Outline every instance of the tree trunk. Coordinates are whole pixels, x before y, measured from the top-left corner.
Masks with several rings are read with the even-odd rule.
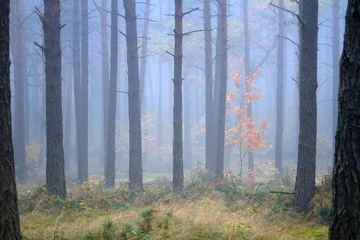
[[[27,173],[26,157],[25,150],[25,125],[24,94],[24,78],[23,61],[22,40],[21,17],[21,2],[16,0],[15,5],[15,13],[16,28],[15,33],[16,35],[14,40],[16,44],[16,47],[14,57],[14,71],[15,93],[15,123],[14,130],[15,128],[14,147],[15,156],[16,170],[17,176],[20,184],[26,184],[28,176]]]
[[[317,121],[317,100],[316,96],[317,86],[317,62],[318,40],[318,1],[308,0],[300,0],[300,19],[302,19],[302,23],[300,23],[300,67],[299,90],[299,116],[300,124],[298,150],[298,159],[294,201],[295,208],[300,211],[307,211],[310,203],[315,193],[316,149]]]
[[[219,8],[218,12],[219,16],[218,27],[218,33],[220,36],[217,44],[220,44],[220,60],[219,71],[220,69],[219,78],[220,83],[219,86],[219,99],[217,115],[218,119],[216,127],[217,129],[217,139],[216,164],[215,173],[218,178],[221,179],[223,178],[224,164],[225,127],[226,104],[227,86],[227,31],[227,0],[221,0],[219,3]]]
[[[340,0],[333,0],[332,13],[332,19],[333,23],[332,30],[332,63],[333,85],[333,92],[332,103],[333,107],[332,112],[332,140],[333,138],[332,147],[333,153],[335,153],[335,137],[337,125],[338,113],[338,104],[339,82],[339,75],[340,47]]]
[[[158,104],[158,108],[157,127],[158,132],[157,135],[157,143],[159,151],[160,151],[160,149],[163,145],[163,123],[162,119],[163,115],[162,110],[163,106],[162,102],[163,86],[162,87],[163,81],[163,62],[161,61],[159,61],[159,85]]]
[[[338,122],[336,138],[336,146],[333,176],[333,197],[332,220],[330,226],[329,239],[333,240],[360,239],[360,189],[359,185],[360,179],[360,147],[359,149],[360,123],[359,113],[360,105],[360,49],[358,45],[360,41],[360,3],[356,0],[349,0],[346,18],[346,26],[343,53],[340,65],[340,85],[338,101],[339,105],[338,114]]]
[[[113,188],[115,184],[115,159],[116,123],[116,113],[117,97],[117,93],[118,55],[118,0],[112,0],[111,5],[111,45],[110,78],[109,97],[108,101],[109,105],[108,107],[107,142],[107,151],[105,167],[105,186]]]
[[[183,155],[183,142],[182,127],[183,123],[182,114],[183,109],[182,104],[182,85],[183,81],[182,74],[182,68],[183,40],[183,24],[182,20],[184,15],[183,14],[183,0],[175,0],[175,26],[174,33],[175,37],[174,56],[174,77],[173,81],[174,87],[174,96],[173,119],[173,191],[177,194],[181,194],[183,190],[184,182]]]
[[[66,116],[65,121],[64,142],[64,149],[65,163],[65,167],[66,171],[70,171],[71,161],[71,133],[72,133],[71,129],[72,125],[71,126],[72,112],[72,93],[73,95],[72,88],[73,67],[70,63],[67,67],[68,67],[67,85],[66,102]],[[72,61],[71,54],[69,54],[69,62],[71,62]]]
[[[129,121],[129,185],[130,189],[142,190],[143,188],[142,149],[141,128],[141,115],[140,92],[139,65],[137,37],[137,26],[136,5],[135,0],[124,0],[126,28],[127,55],[128,73],[128,87]]]
[[[18,240],[22,239],[20,229],[20,223],[18,207],[17,189],[16,187],[15,174],[14,155],[12,141],[11,112],[11,101],[10,78],[10,24],[9,20],[10,6],[10,0],[0,0],[1,9],[0,10],[0,47],[1,51],[0,58],[0,137],[0,189],[0,239],[4,239]]]
[[[77,154],[78,172],[81,166],[80,163],[81,153],[80,148],[81,150],[81,127],[82,123],[81,118],[81,79],[80,56],[80,8],[79,4],[80,4],[79,0],[73,0],[73,61],[74,83],[74,94],[75,110],[76,140]]]
[[[213,108],[213,91],[212,60],[213,62],[212,55],[212,34],[210,30],[211,28],[211,0],[204,0],[204,25],[205,33],[205,82],[206,88],[205,86],[206,109],[206,153],[205,166],[207,170],[211,170],[211,163],[213,160],[212,154],[213,144],[212,146],[213,140],[213,135],[212,137],[213,129],[213,115],[214,117]]]
[[[61,54],[60,33],[61,29],[60,24],[60,0],[44,0],[44,17],[43,21],[44,37],[45,72],[46,76],[46,134],[47,138],[46,167],[46,178],[47,190],[51,193],[56,195],[64,199],[66,198],[65,173],[64,166],[63,135],[62,111],[61,84]]]
[[[89,40],[88,17],[88,0],[81,0],[82,5],[81,14],[82,31],[81,50],[81,98],[81,117],[80,128],[81,132],[80,137],[80,155],[78,159],[78,181],[82,182],[86,181],[88,177],[88,107],[89,101],[88,97],[89,89],[89,70],[88,66],[89,62]]]
[[[102,153],[100,163],[101,167],[105,167],[104,166],[106,160],[107,148],[107,134],[108,128],[109,102],[109,64],[108,31],[108,25],[107,10],[106,12],[107,6],[107,0],[102,0],[101,4],[103,11],[101,11],[101,28],[102,56],[102,111],[103,117],[102,122],[103,120],[102,129]]]
[[[285,45],[284,41],[285,33],[285,14],[283,10],[279,8],[279,38],[278,42],[277,71],[276,106],[276,125],[275,148],[275,167],[278,171],[280,175],[282,175],[283,169],[283,143],[284,121],[284,49]],[[284,9],[284,0],[279,0],[279,7]]]
[[[191,94],[190,90],[191,86],[190,87],[191,82],[187,80],[184,84],[184,104],[186,107],[184,110],[184,168],[188,170],[192,170],[192,147],[191,128]]]

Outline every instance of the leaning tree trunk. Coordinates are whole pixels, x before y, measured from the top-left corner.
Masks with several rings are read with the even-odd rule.
[[[63,136],[62,110],[61,83],[61,54],[60,33],[61,29],[60,24],[60,0],[44,0],[44,17],[40,17],[43,23],[44,35],[45,75],[46,73],[46,134],[47,138],[46,167],[46,182],[48,191],[64,199],[66,198],[65,172],[64,165]]]
[[[78,181],[82,182],[86,181],[88,177],[88,107],[89,101],[88,97],[89,89],[89,70],[88,66],[89,62],[89,40],[88,17],[88,0],[81,0],[82,5],[81,14],[82,31],[81,50],[81,68],[82,72],[81,81],[81,118],[80,127],[81,131],[80,149],[80,155],[78,159]]]
[[[220,82],[219,87],[219,98],[218,107],[217,111],[218,117],[217,125],[214,126],[217,128],[217,141],[216,162],[215,173],[218,179],[223,179],[224,163],[224,156],[225,134],[225,127],[226,105],[227,83],[227,0],[221,0],[219,3],[219,10],[218,12],[219,16],[218,27],[219,37],[218,44],[220,44],[220,56],[216,57],[220,57],[219,70],[220,70],[219,77]]]
[[[15,174],[14,155],[12,141],[11,112],[11,101],[10,78],[10,23],[9,19],[10,7],[10,0],[0,0],[0,50],[0,115],[0,167],[0,214],[0,239],[4,239],[18,240],[22,239],[20,229],[20,223],[18,207],[17,189],[16,187]]]
[[[107,150],[105,166],[105,186],[114,188],[115,182],[115,147],[116,135],[115,137],[116,129],[116,116],[117,94],[117,89],[118,57],[118,0],[112,0],[111,5],[111,42],[110,81],[108,105],[108,114],[107,121],[108,119],[107,128]]]
[[[128,93],[129,115],[129,185],[130,189],[142,190],[143,188],[142,151],[141,126],[141,115],[140,92],[139,65],[137,37],[137,24],[136,5],[135,0],[124,0],[126,28],[127,55],[128,73]]]
[[[332,133],[333,139],[332,137],[333,142],[332,146],[333,154],[335,151],[335,136],[337,127],[338,109],[338,104],[339,80],[339,72],[340,50],[340,0],[333,0],[332,11],[332,19],[333,23],[332,28],[332,65],[333,83],[332,112]]]
[[[183,109],[182,104],[182,85],[183,81],[182,76],[183,34],[183,0],[175,0],[175,26],[174,33],[175,37],[174,68],[174,77],[173,81],[174,87],[174,96],[173,119],[173,191],[177,194],[181,194],[183,189],[184,183],[183,155],[183,140],[182,127],[183,123],[182,114]]]
[[[210,170],[213,159],[212,157],[213,141],[212,132],[213,134],[213,115],[214,117],[213,108],[213,91],[212,60],[212,34],[210,30],[211,28],[211,0],[204,0],[204,12],[205,46],[205,82],[206,88],[205,86],[206,108],[206,153],[205,166],[207,170]]]
[[[277,71],[276,106],[276,126],[275,149],[275,167],[282,176],[283,169],[283,143],[284,121],[284,50],[285,44],[284,40],[285,34],[285,25],[284,20],[285,22],[284,11],[281,9],[279,9],[279,38],[278,42]],[[284,0],[279,0],[279,7],[284,9]]]
[[[358,44],[360,41],[360,4],[358,0],[349,0],[346,18],[346,26],[343,52],[340,67],[340,82],[338,102],[339,103],[338,116],[338,124],[336,138],[336,146],[333,176],[333,198],[332,221],[330,225],[329,239],[334,240],[360,239],[360,156],[360,138],[360,120],[359,116],[360,102],[360,49]]]
[[[78,169],[80,166],[79,160],[81,157],[81,150],[80,152],[81,144],[81,123],[82,125],[81,118],[81,84],[80,53],[80,13],[79,0],[73,0],[73,62],[74,84],[74,95],[75,109],[76,141],[77,151]]]
[[[318,40],[318,1],[308,0],[300,0],[300,7],[300,67],[299,90],[299,120],[300,124],[299,135],[297,172],[295,189],[294,202],[295,208],[300,211],[307,211],[310,203],[315,193],[316,149],[317,125],[317,102],[316,93],[318,85],[317,82],[317,62]]]
[[[101,5],[103,10],[101,12],[101,34],[102,56],[102,110],[103,114],[102,135],[102,145],[101,158],[100,162],[102,168],[106,160],[107,148],[108,114],[109,110],[109,59],[108,36],[108,25],[107,10],[106,12],[107,6],[107,0],[102,0]]]

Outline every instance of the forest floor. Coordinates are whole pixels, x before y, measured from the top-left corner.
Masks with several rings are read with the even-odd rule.
[[[44,239],[70,239],[89,240],[102,239],[106,240],[115,239],[206,239],[210,240],[223,239],[262,239],[266,240],[319,239],[328,239],[328,224],[331,205],[331,189],[328,183],[317,187],[317,192],[312,204],[313,210],[308,213],[297,213],[292,206],[292,195],[278,194],[272,194],[269,190],[284,191],[292,191],[292,187],[285,187],[273,182],[254,183],[225,180],[219,183],[204,180],[204,176],[199,176],[187,181],[183,196],[177,197],[172,194],[170,181],[166,178],[157,178],[145,184],[145,191],[141,193],[128,190],[126,183],[117,183],[117,188],[113,190],[104,189],[100,178],[92,177],[84,185],[68,184],[68,199],[64,201],[48,194],[44,186],[33,188],[29,190],[21,189],[19,200],[21,216],[21,228],[25,239],[37,240]]]

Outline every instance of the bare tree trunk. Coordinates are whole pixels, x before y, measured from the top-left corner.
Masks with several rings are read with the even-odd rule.
[[[302,21],[300,24],[300,68],[299,91],[299,108],[300,126],[298,152],[298,163],[295,189],[294,202],[295,208],[300,211],[307,211],[310,203],[315,193],[316,149],[317,121],[317,100],[316,96],[317,86],[317,62],[318,40],[318,1],[308,0],[300,0],[300,18]]]
[[[192,148],[191,127],[191,94],[190,90],[191,86],[190,87],[191,82],[189,81],[185,81],[184,84],[184,95],[183,93],[184,101],[184,105],[186,106],[184,110],[184,168],[188,170],[192,170]]]
[[[183,123],[182,114],[183,109],[182,102],[182,87],[183,81],[182,74],[182,70],[183,38],[183,24],[182,20],[184,15],[183,14],[183,0],[175,0],[175,27],[174,32],[175,36],[174,57],[174,77],[173,81],[174,87],[174,96],[173,119],[173,191],[177,194],[181,194],[183,190],[184,182],[183,149],[183,142],[182,127]]]
[[[284,49],[285,45],[284,41],[285,33],[285,14],[283,10],[279,8],[279,38],[278,42],[277,71],[276,106],[276,125],[275,148],[275,166],[278,171],[282,176],[283,168],[283,143],[284,121]],[[284,0],[279,0],[279,7],[284,9]]]
[[[218,118],[217,125],[214,126],[217,128],[217,139],[216,164],[215,173],[218,179],[223,179],[224,164],[225,126],[226,105],[227,83],[227,27],[227,0],[221,0],[219,3],[219,7],[218,12],[219,16],[218,27],[218,34],[220,34],[217,44],[220,44],[220,54],[222,55],[216,57],[220,57],[219,70],[219,82],[220,80],[219,89],[219,101],[218,106],[214,105],[218,108],[217,112]]]
[[[340,65],[340,86],[338,98],[339,107],[336,140],[336,146],[334,167],[333,174],[333,197],[332,220],[329,231],[329,240],[360,239],[360,206],[359,208],[360,190],[359,186],[360,178],[359,160],[360,148],[359,149],[360,123],[359,113],[360,105],[360,57],[358,44],[360,41],[360,6],[358,0],[349,0],[346,18],[346,26],[343,52]]]
[[[332,63],[333,85],[333,92],[332,103],[333,107],[332,112],[332,131],[333,135],[332,139],[333,139],[332,145],[333,153],[335,153],[335,136],[337,127],[338,111],[338,104],[339,82],[339,77],[340,73],[339,72],[340,50],[340,0],[333,0],[332,13],[332,18],[333,23],[332,30]]]
[[[102,104],[103,119],[102,130],[102,154],[100,163],[103,168],[106,160],[107,148],[107,133],[108,129],[107,124],[108,126],[109,102],[109,59],[108,36],[108,24],[107,11],[105,11],[107,8],[107,0],[102,0],[101,4],[103,11],[101,11],[101,28],[102,56]]]
[[[71,126],[72,112],[72,85],[73,71],[73,67],[70,63],[68,66],[67,86],[66,99],[66,116],[65,121],[64,142],[64,149],[65,163],[65,167],[66,171],[70,171],[71,161],[71,130],[72,124]],[[71,54],[69,54],[69,62],[71,62],[72,61]]]
[[[213,115],[214,117],[213,108],[213,91],[212,60],[212,34],[210,30],[211,28],[211,0],[204,0],[204,18],[205,40],[205,82],[206,88],[205,86],[206,110],[206,153],[205,166],[207,170],[211,170],[211,162],[213,161],[212,154],[212,150],[215,145],[212,145],[213,141],[213,135],[212,137],[213,129]]]
[[[126,28],[127,55],[128,73],[128,86],[129,112],[129,185],[130,189],[142,190],[143,188],[142,149],[141,128],[141,115],[140,92],[139,63],[137,37],[137,26],[136,5],[135,0],[124,0]]]
[[[163,62],[159,61],[159,87],[158,104],[158,108],[157,127],[158,132],[157,135],[157,143],[159,151],[160,149],[163,145],[163,123],[162,119],[163,115],[162,110],[163,106],[162,102],[163,84]]]
[[[47,145],[46,178],[47,190],[51,193],[56,195],[64,199],[66,198],[65,171],[64,167],[63,135],[62,111],[61,78],[61,54],[60,33],[61,29],[60,24],[60,0],[44,0],[44,18],[42,18],[44,33],[44,44],[46,83],[46,127]]]
[[[89,63],[89,40],[88,17],[88,0],[81,0],[82,5],[81,14],[82,31],[81,50],[81,98],[81,119],[80,128],[81,132],[79,146],[80,144],[80,155],[78,158],[78,181],[82,182],[86,181],[88,177],[88,107],[89,101],[88,97],[89,89],[89,71],[88,67]]]
[[[14,156],[12,140],[11,113],[11,101],[10,78],[10,23],[9,19],[10,7],[10,0],[0,0],[0,50],[0,90],[0,150],[0,202],[0,239],[4,239],[18,240],[22,239],[21,235],[17,193],[15,177],[15,173]]]
[[[15,159],[17,176],[20,184],[26,184],[28,176],[27,175],[27,170],[25,148],[25,125],[24,94],[24,83],[23,54],[21,20],[21,1],[19,0],[15,2],[16,27],[15,34],[16,50],[14,56],[14,70],[15,92],[15,139],[14,137],[15,143],[14,142]]]
[[[150,10],[150,6],[151,0],[146,0],[145,4],[144,19],[143,33],[142,40],[141,52],[140,69],[140,82],[141,102],[142,108],[144,108],[143,105],[143,101],[145,94],[145,82],[147,58],[146,59],[147,52],[149,25]]]
[[[116,116],[117,94],[117,85],[118,63],[118,0],[112,0],[111,5],[111,40],[110,79],[109,95],[108,104],[109,102],[108,111],[108,115],[107,144],[107,151],[105,167],[105,186],[113,188],[115,184],[115,158],[116,124]]]
[[[81,127],[82,123],[81,118],[81,79],[80,56],[80,0],[73,0],[73,60],[74,82],[74,99],[75,104],[76,136],[77,156],[78,170],[81,166],[80,163],[81,153],[80,148],[81,150]]]

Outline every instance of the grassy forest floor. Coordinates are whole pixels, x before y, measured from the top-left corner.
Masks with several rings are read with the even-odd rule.
[[[293,186],[285,187],[275,181],[253,182],[243,182],[229,178],[217,184],[212,181],[205,181],[207,177],[203,174],[199,174],[187,181],[183,196],[177,197],[172,194],[170,181],[164,177],[157,177],[146,182],[144,193],[138,193],[127,189],[127,184],[119,182],[114,190],[104,189],[101,178],[92,177],[82,186],[68,181],[68,199],[65,201],[47,194],[44,186],[28,189],[20,187],[19,203],[21,215],[21,227],[25,239],[39,240],[44,239],[76,239],[83,240],[102,239],[106,240],[115,239],[251,239],[275,240],[280,239],[288,240],[297,239],[327,239],[329,215],[331,206],[331,190],[329,182],[324,182],[317,187],[317,192],[312,203],[312,211],[308,213],[298,213],[293,209],[292,204],[293,195],[279,194],[271,194],[270,190],[292,192]]]

